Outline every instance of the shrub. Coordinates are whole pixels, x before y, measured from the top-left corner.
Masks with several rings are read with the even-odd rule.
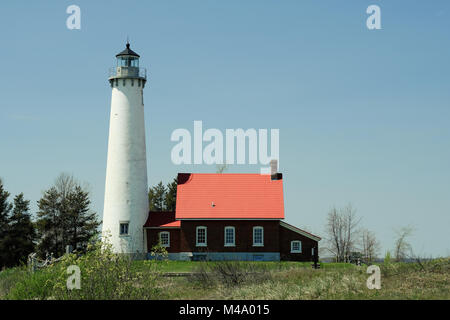
[[[144,261],[146,267],[144,271],[138,272],[133,270],[131,256],[113,253],[111,245],[102,241],[88,246],[86,253],[80,256],[73,254],[67,254],[57,263],[30,274],[16,285],[6,297],[10,299],[64,299],[72,300],[87,299],[91,300],[118,299],[154,299],[160,297],[160,290],[156,285],[156,280],[160,273],[157,268],[157,264],[151,261]],[[81,289],[67,290],[67,280],[69,276],[66,269],[73,264],[79,267],[81,272]]]
[[[168,252],[166,248],[159,242],[151,248],[151,256],[155,258],[157,260],[167,260],[168,258]]]

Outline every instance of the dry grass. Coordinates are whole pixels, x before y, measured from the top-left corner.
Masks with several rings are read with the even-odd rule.
[[[415,264],[402,264],[398,263],[386,265],[382,265],[381,290],[369,290],[366,285],[368,275],[364,266],[360,267],[352,266],[343,267],[339,265],[327,267],[323,269],[315,270],[306,267],[292,268],[285,270],[270,270],[268,274],[256,281],[250,279],[231,285],[226,281],[222,281],[216,274],[215,281],[207,280],[208,286],[204,286],[204,284],[185,279],[176,279],[168,289],[169,297],[173,299],[230,299],[253,300],[259,299],[266,300],[291,300],[304,299],[308,300],[329,299],[450,299],[450,259],[446,258],[426,263],[424,269]]]

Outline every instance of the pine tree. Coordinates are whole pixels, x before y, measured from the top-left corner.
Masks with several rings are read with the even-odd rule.
[[[74,190],[67,196],[68,213],[67,218],[67,233],[68,243],[75,249],[85,249],[87,244],[91,238],[98,234],[98,227],[100,224],[97,220],[96,213],[90,210],[90,206],[91,202],[89,198],[89,193],[83,190],[80,186],[76,186]]]
[[[63,231],[61,224],[60,201],[59,194],[55,187],[53,187],[46,191],[45,190],[43,197],[38,202],[39,211],[37,213],[37,222],[36,224],[40,241],[37,248],[41,257],[45,257],[46,253],[59,253],[64,252],[61,235]]]
[[[177,180],[175,177],[172,182],[167,185],[167,192],[166,192],[164,205],[166,211],[175,211],[176,207],[176,203],[177,185]]]
[[[97,229],[99,225],[95,212],[91,212],[90,205],[89,193],[83,190],[73,178],[62,174],[57,180],[56,186],[53,187],[46,191],[38,203],[39,207],[37,226],[40,238],[38,250],[42,258],[48,253],[52,253],[57,256],[64,254],[66,245],[70,245],[75,249],[84,249],[88,241],[99,232]]]
[[[149,207],[150,211],[163,211],[165,208],[164,204],[165,202],[166,192],[166,188],[161,181],[154,187],[149,189]]]
[[[12,204],[8,203],[8,198],[10,194],[4,189],[1,179],[0,181],[0,271],[6,264],[8,259],[7,255],[8,249],[5,242],[6,240],[8,229],[8,220],[9,214],[12,208]]]
[[[6,237],[5,244],[8,249],[6,266],[11,267],[22,263],[26,263],[28,255],[34,251],[34,243],[36,236],[34,225],[33,225],[29,211],[29,200],[25,200],[22,192],[14,198],[14,207],[12,215],[9,219],[9,226]]]

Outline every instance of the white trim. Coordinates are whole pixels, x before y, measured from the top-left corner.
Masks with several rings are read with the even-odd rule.
[[[207,245],[207,227],[205,226],[197,226],[196,229],[196,246],[199,247],[206,247]],[[205,230],[205,243],[199,243],[198,240],[198,230],[199,230],[201,229]]]
[[[302,253],[302,242],[299,240],[292,240],[291,243],[291,253]],[[299,250],[294,250],[293,247],[294,243],[299,243]]]
[[[321,238],[308,233],[302,230],[288,224],[282,221],[280,221],[280,226],[284,227],[292,231],[302,235],[308,238],[316,241],[320,241],[321,239]]]
[[[236,236],[235,227],[233,226],[225,226],[224,229],[224,247],[235,247],[236,245]],[[231,243],[226,243],[226,235],[227,229],[229,229],[233,230],[233,242]]]
[[[170,247],[170,232],[168,231],[162,231],[158,233],[159,237],[159,241],[163,247]],[[163,244],[161,240],[161,235],[163,234],[167,234],[168,240],[168,244]]]
[[[256,247],[263,247],[264,245],[264,228],[261,226],[255,226],[254,225],[252,234],[253,236],[253,246]],[[261,229],[261,231],[262,243],[255,243],[255,230],[258,230],[256,229]]]

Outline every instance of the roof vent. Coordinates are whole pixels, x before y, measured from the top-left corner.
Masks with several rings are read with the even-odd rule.
[[[216,206],[213,201],[211,204],[211,207],[215,208],[214,207]]]

